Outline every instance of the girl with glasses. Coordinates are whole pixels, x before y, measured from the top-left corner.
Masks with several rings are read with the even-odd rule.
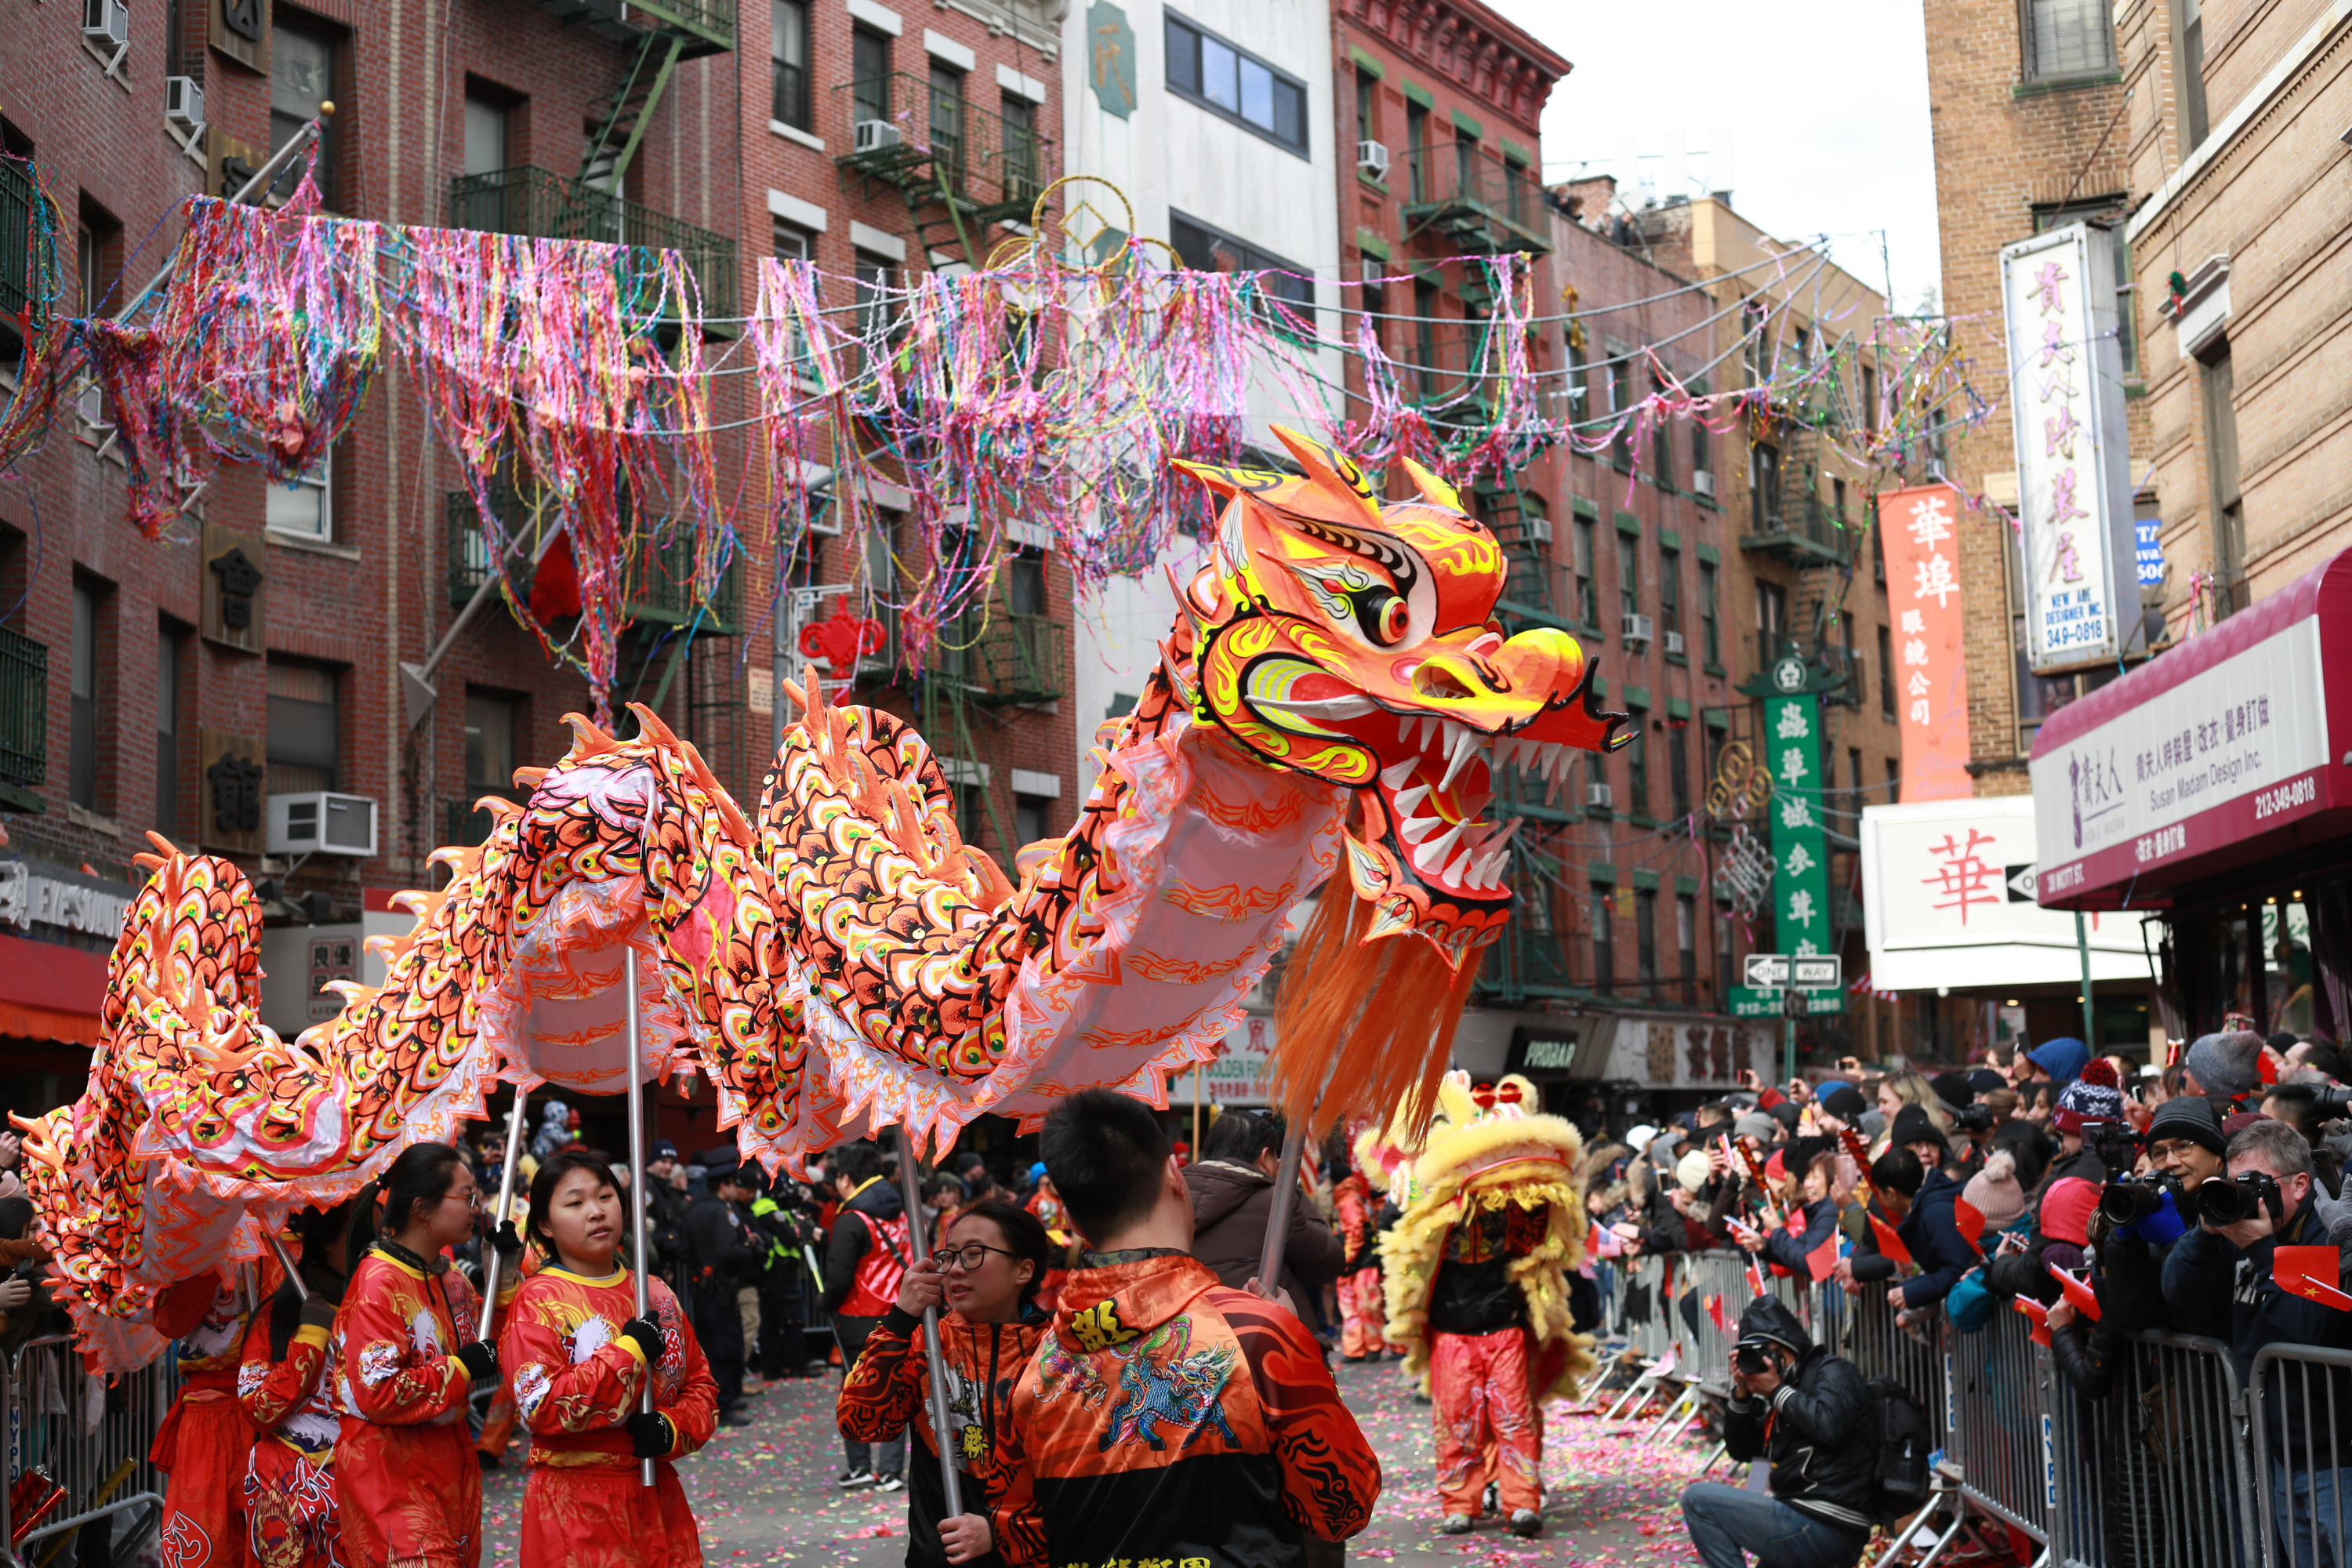
[[[1001,1435],[1012,1392],[1049,1322],[1034,1300],[1051,1251],[1045,1229],[1034,1215],[1002,1199],[981,1199],[954,1218],[934,1255],[907,1268],[893,1307],[870,1333],[838,1396],[840,1429],[853,1441],[877,1441],[910,1428],[920,1451],[909,1463],[908,1568],[944,1568],[948,1564],[1003,1568],[987,1515],[1005,1484]],[[938,1461],[941,1440],[933,1425],[921,1313],[934,1305],[945,1308],[939,1323],[950,1426],[945,1443],[961,1472],[962,1514],[943,1520],[945,1502]]]
[[[531,1446],[523,1506],[520,1561],[535,1568],[693,1568],[702,1563],[698,1527],[672,1462],[702,1447],[718,1426],[718,1391],[709,1366],[674,1294],[658,1276],[647,1279],[648,1313],[637,1317],[633,1276],[620,1251],[628,1211],[612,1168],[584,1150],[563,1150],[539,1166],[530,1192],[529,1236],[545,1261],[522,1282],[509,1310],[500,1351]],[[654,1487],[641,1484],[640,1461],[656,1460]],[[647,1379],[653,1391],[652,1410],[640,1408]]]

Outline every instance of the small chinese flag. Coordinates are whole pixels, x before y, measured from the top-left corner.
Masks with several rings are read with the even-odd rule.
[[[2045,1264],[2049,1273],[2058,1281],[2064,1299],[2084,1316],[2095,1322],[2101,1318],[2101,1310],[2095,1290],[2087,1284],[2053,1264]]]
[[[2256,1064],[2259,1082],[2264,1086],[2275,1084],[2278,1080],[2279,1058],[2271,1047],[2265,1047],[2258,1053]]]
[[[1806,1260],[1811,1278],[1816,1282],[1827,1279],[1833,1271],[1839,1257],[1839,1236],[1833,1227],[1830,1234],[1822,1244],[1807,1255]]]
[[[2274,1280],[2283,1289],[2338,1310],[2352,1310],[2352,1296],[2339,1289],[2340,1249],[2331,1245],[2315,1246],[2281,1246],[2274,1247]]]
[[[1705,1299],[1705,1307],[1711,1320],[1718,1330],[1727,1333],[1732,1331],[1734,1326],[1719,1294],[1711,1294]]]
[[[1875,1214],[1870,1214],[1868,1217],[1880,1254],[1898,1264],[1909,1264],[1915,1261],[1895,1229]]]
[[[2046,1347],[2053,1343],[2047,1322],[2047,1309],[2041,1303],[2029,1297],[2021,1295],[2011,1299],[2015,1310],[2028,1317],[2033,1326],[2030,1336],[2032,1342]]]
[[[1975,1206],[1963,1198],[1955,1201],[1955,1220],[1957,1227],[1976,1252],[1981,1255],[1982,1249],[1980,1240],[1986,1223],[1984,1215]]]

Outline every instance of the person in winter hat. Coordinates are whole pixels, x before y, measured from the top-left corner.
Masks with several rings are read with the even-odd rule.
[[[1788,1306],[1773,1296],[1752,1300],[1742,1312],[1728,1373],[1732,1395],[1724,1422],[1722,1440],[1734,1461],[1769,1460],[1769,1494],[1712,1481],[1693,1482],[1681,1497],[1685,1527],[1706,1568],[1744,1568],[1750,1548],[1767,1563],[1802,1563],[1812,1568],[1848,1568],[1859,1561],[1871,1532],[1875,1439],[1864,1416],[1867,1396],[1864,1377],[1852,1363],[1814,1342]]]
[[[541,1108],[541,1125],[533,1136],[530,1147],[534,1156],[543,1161],[572,1140],[570,1112],[566,1104],[559,1100],[548,1100]]]
[[[2026,1216],[2029,1207],[2027,1196],[2020,1182],[2013,1149],[1997,1147],[1986,1161],[1985,1166],[1966,1183],[1960,1197],[1983,1217],[1986,1238],[2015,1225]]]
[[[2186,1052],[2184,1086],[2189,1093],[2224,1098],[2235,1101],[2252,1092],[2260,1083],[2260,1063],[2263,1044],[2261,1036],[2243,1030],[2205,1035],[2194,1042]]]
[[[2052,1127],[2063,1136],[2071,1133],[2080,1136],[2088,1125],[2097,1122],[2122,1122],[2125,1119],[2126,1104],[2113,1066],[2103,1058],[2086,1064],[2080,1077],[2061,1090],[2052,1118]]]
[[[2091,1057],[2089,1047],[2079,1038],[2060,1036],[2025,1053],[2031,1077],[2033,1068],[2061,1089],[2080,1076]]]

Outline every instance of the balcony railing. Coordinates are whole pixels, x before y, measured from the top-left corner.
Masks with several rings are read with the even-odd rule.
[[[1066,690],[1069,634],[1066,625],[1038,616],[1004,614],[1000,611],[977,634],[961,634],[952,625],[942,631],[933,665],[941,679],[961,683],[973,701],[1012,705],[1046,702],[1058,699]]]
[[[740,630],[740,562],[730,561],[712,593],[702,595],[692,580],[694,555],[690,541],[680,539],[649,543],[636,563],[634,577],[637,588],[625,612],[633,622],[667,626],[694,626],[698,636],[734,636]],[[453,607],[468,602],[490,573],[490,543],[485,537],[471,492],[457,491],[445,496],[446,582]],[[528,525],[530,509],[513,490],[499,486],[491,491],[492,503],[503,525],[511,531]],[[508,555],[502,564],[516,597],[528,600],[535,575],[525,547]]]
[[[733,239],[537,167],[525,165],[453,178],[448,192],[447,215],[450,226],[546,238],[601,241],[656,250],[678,250],[695,276],[701,296],[701,310],[706,320],[735,317],[738,313],[737,247]]]
[[[1775,494],[1768,490],[1751,491],[1750,530],[1739,541],[1742,549],[1786,554],[1814,560],[1843,561],[1853,555],[1859,535],[1834,509],[1816,496],[1799,491]]]
[[[1756,659],[1754,681],[1759,690],[1769,686],[1772,668],[1783,658],[1795,658],[1809,667],[1815,689],[1822,691],[1826,700],[1859,707],[1864,689],[1862,655],[1840,642],[1795,637],[1780,633],[1760,631],[1753,634]]]
[[[0,315],[21,329],[40,325],[35,312],[45,310],[45,291],[42,286],[41,226],[34,221],[40,195],[29,165],[17,160],[0,158]]]
[[[11,630],[0,629],[0,784],[32,789],[45,783],[47,704],[47,648]]]
[[[1042,190],[1053,178],[1053,142],[1033,127],[979,107],[955,92],[910,73],[895,72],[835,86],[831,135],[838,137],[836,161],[846,170],[906,189],[943,187],[965,213],[982,223],[1026,219]]]
[[[1551,249],[1542,185],[1532,169],[1502,158],[1475,143],[1455,139],[1407,148],[1406,196],[1403,211],[1407,239],[1426,229],[1442,235],[1459,250],[1472,255],[1527,250],[1546,254]]]

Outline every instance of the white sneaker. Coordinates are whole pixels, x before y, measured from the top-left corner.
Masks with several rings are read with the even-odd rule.
[[[875,1479],[869,1468],[860,1466],[845,1470],[837,1479],[836,1487],[845,1489],[866,1484]]]
[[[904,1489],[905,1482],[900,1475],[894,1473],[885,1473],[876,1478],[876,1489],[879,1492],[897,1492]]]

